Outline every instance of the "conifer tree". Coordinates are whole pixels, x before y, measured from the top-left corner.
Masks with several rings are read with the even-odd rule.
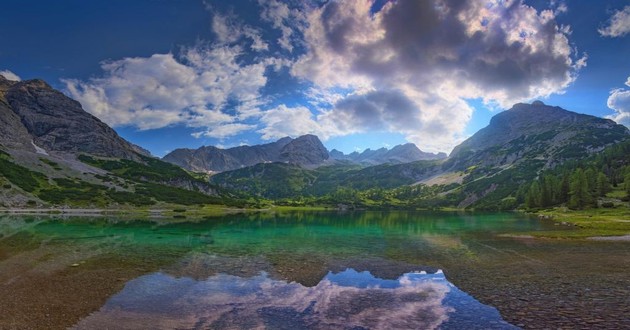
[[[540,186],[538,182],[539,181],[533,181],[531,185],[525,199],[526,207],[529,208],[536,208],[541,206],[540,199],[541,193]]]
[[[570,192],[569,207],[573,209],[582,209],[589,206],[591,203],[591,196],[589,191],[588,180],[585,171],[578,167],[574,172],[570,180]]]
[[[602,197],[606,195],[610,190],[610,182],[605,174],[601,172],[599,172],[597,176],[597,192],[599,197]]]

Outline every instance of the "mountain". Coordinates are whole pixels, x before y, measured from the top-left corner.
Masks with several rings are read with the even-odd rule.
[[[495,115],[487,126],[456,147],[442,167],[443,173],[440,177],[457,177],[462,186],[451,193],[459,194],[457,208],[514,208],[522,201],[519,189],[529,184],[544,170],[552,169],[568,161],[579,161],[591,155],[630,138],[630,132],[625,126],[617,124],[612,120],[571,112],[556,106],[549,106],[539,101],[529,104],[516,104],[511,109]]]
[[[385,163],[394,164],[407,163],[422,160],[431,160],[442,159],[448,156],[444,153],[440,153],[434,154],[421,151],[415,144],[411,143],[398,145],[390,150],[386,148],[382,148],[375,150],[367,149],[360,153],[358,152],[354,152],[347,155],[335,149],[333,149],[330,153],[331,158],[338,160],[346,160],[369,166],[374,165],[387,164]]]
[[[558,107],[548,106],[538,101],[531,104],[517,104],[511,109],[495,115],[488,125],[455,148],[448,159],[362,167],[340,166],[323,166],[311,171],[279,166],[272,164],[222,173],[211,178],[212,182],[230,189],[245,191],[269,198],[289,198],[296,195],[317,197],[321,201],[335,200],[339,189],[350,189],[350,195],[355,194],[355,200],[365,199],[365,206],[386,204],[410,207],[429,207],[442,206],[484,209],[513,209],[523,202],[523,187],[528,186],[542,171],[556,167],[569,161],[580,161],[611,146],[630,140],[630,133],[627,128],[610,120],[568,111]],[[366,158],[382,157],[387,153],[386,149],[368,150]],[[292,188],[285,191],[278,191],[270,186],[279,183]],[[339,160],[343,154],[333,149],[330,156]],[[390,189],[386,194],[382,189]]]
[[[196,149],[177,149],[163,157],[163,160],[182,167],[190,171],[203,172],[220,172],[238,169],[262,163],[281,162],[307,167],[313,167],[321,164],[329,158],[328,152],[319,139],[313,135],[305,135],[294,139],[286,137],[272,143],[250,146],[241,146],[227,149],[223,149],[211,146],[206,146]]]
[[[105,207],[121,204],[144,206],[160,203],[185,204],[225,204],[233,201],[219,196],[219,189],[200,178],[193,176],[181,168],[149,156],[145,150],[123,139],[110,127],[82,109],[80,104],[54,89],[42,80],[12,81],[0,77],[0,207],[64,205],[86,207]]]
[[[495,115],[487,126],[459,145],[450,154],[448,163],[452,168],[461,170],[473,165],[483,167],[507,167],[516,163],[528,160],[537,160],[544,161],[544,168],[553,167],[567,159],[583,157],[587,155],[601,150],[607,146],[627,138],[628,130],[625,126],[617,124],[611,120],[588,115],[580,114],[557,107],[546,105],[539,100],[531,104],[516,104],[511,109]]]
[[[112,129],[97,118],[84,111],[78,102],[69,98],[62,93],[55,90],[42,80],[31,80],[19,82],[9,81],[0,75],[0,144],[17,147],[33,151],[37,150],[42,153],[53,152],[61,152],[76,153],[83,152],[98,156],[131,159],[138,159],[138,154],[143,154],[145,151],[123,139]]]
[[[257,196],[275,199],[335,205],[340,202],[367,207],[451,207],[485,209],[513,209],[523,204],[526,195],[531,205],[550,205],[564,202],[569,194],[566,187],[567,171],[589,173],[588,181],[605,182],[602,175],[614,183],[623,182],[629,165],[626,155],[630,138],[629,129],[610,120],[576,113],[541,103],[519,104],[493,117],[488,125],[455,148],[449,157],[425,153],[412,144],[397,146],[389,150],[384,148],[346,155],[333,149],[330,154],[315,135],[305,135],[294,139],[286,137],[270,144],[222,149],[214,147],[175,150],[162,160],[150,157],[138,147],[120,137],[114,130],[82,109],[80,104],[40,80],[10,81],[0,76],[0,206],[40,206],[63,205],[86,207],[109,207],[122,204],[137,206],[210,204],[249,205],[244,200]],[[181,167],[191,170],[221,172],[211,177],[188,172]],[[550,187],[563,187],[563,194],[548,192]],[[537,188],[547,197],[537,200]]]
[[[308,168],[312,168],[326,164],[328,160],[348,161],[366,166],[385,164],[395,164],[406,163],[421,160],[433,160],[446,158],[446,154],[442,153],[435,154],[423,152],[411,143],[396,146],[390,150],[383,148],[375,150],[367,149],[361,153],[356,152],[346,155],[339,151],[334,149],[328,152],[317,136],[308,134],[294,139],[286,137],[272,143],[250,146],[241,146],[227,149],[223,149],[212,146],[204,146],[197,149],[191,149],[183,148],[174,150],[162,158],[163,160],[182,167],[190,171],[214,173],[235,170],[263,163],[281,162]]]

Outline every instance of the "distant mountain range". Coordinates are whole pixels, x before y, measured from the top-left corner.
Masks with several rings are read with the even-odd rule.
[[[206,146],[196,149],[177,149],[164,156],[163,160],[182,167],[188,170],[200,172],[221,172],[237,169],[262,163],[277,162],[288,163],[308,167],[320,165],[329,158],[328,152],[319,139],[313,135],[304,135],[295,139],[286,137],[272,143],[252,146],[241,146],[227,149],[223,149],[212,146]]]
[[[182,167],[190,171],[214,173],[235,170],[258,164],[277,162],[301,166],[310,169],[323,165],[332,165],[334,160],[349,162],[369,166],[384,164],[394,164],[407,163],[422,160],[446,159],[446,154],[442,153],[437,154],[422,152],[415,144],[409,143],[396,146],[390,150],[386,148],[382,148],[375,150],[367,149],[361,153],[356,152],[346,155],[334,149],[329,153],[317,136],[308,134],[296,138],[286,137],[272,143],[250,146],[245,146],[223,149],[212,146],[206,146],[195,149],[177,149],[164,156],[163,160]]]
[[[422,160],[430,160],[443,159],[448,156],[444,153],[436,153],[438,154],[424,152],[418,148],[415,144],[411,143],[397,145],[391,149],[383,148],[372,150],[368,148],[362,152],[354,152],[347,155],[335,149],[333,149],[330,153],[331,158],[338,160],[346,160],[365,165],[396,164],[407,163]]]
[[[242,207],[259,203],[256,198],[301,200],[305,198],[321,203],[334,205],[340,201],[356,202],[357,192],[372,199],[367,205],[413,205],[417,207],[446,206],[464,208],[515,208],[522,202],[523,190],[544,171],[572,162],[584,162],[590,155],[606,152],[610,146],[618,146],[615,156],[630,142],[630,133],[627,128],[610,120],[576,113],[542,103],[520,104],[493,117],[488,125],[455,148],[450,155],[425,153],[412,144],[399,145],[389,150],[384,148],[346,155],[336,150],[328,151],[315,135],[306,135],[295,138],[284,138],[272,143],[223,149],[209,146],[196,149],[176,149],[161,160],[149,156],[145,150],[123,139],[111,128],[82,109],[80,104],[40,80],[12,81],[0,77],[0,206],[47,206],[56,205],[104,207],[121,204],[138,206],[153,205],[227,204]],[[613,175],[629,164],[630,160],[610,158],[606,166]],[[211,176],[186,171],[219,173]]]

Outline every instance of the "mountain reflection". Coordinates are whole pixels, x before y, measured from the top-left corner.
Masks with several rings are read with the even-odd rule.
[[[396,279],[385,279],[377,278],[367,271],[359,272],[350,268],[338,273],[329,272],[315,287],[306,287],[299,283],[273,279],[265,271],[256,276],[244,277],[222,274],[211,276],[204,280],[197,280],[187,277],[176,278],[161,272],[143,276],[128,282],[122,291],[110,298],[102,308],[77,324],[75,328],[82,329],[105,328],[114,324],[120,329],[132,329],[141,328],[164,329],[182,328],[191,329],[353,329],[422,329],[451,328],[510,329],[514,327],[503,321],[496,309],[482,304],[450,283],[440,270],[434,273],[418,272],[405,273]]]

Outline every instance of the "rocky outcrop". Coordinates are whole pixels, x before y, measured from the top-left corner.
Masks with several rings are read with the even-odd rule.
[[[31,80],[19,82],[15,82],[0,78],[0,119],[2,127],[0,134],[0,143],[10,148],[37,148],[42,152],[86,153],[99,156],[129,159],[138,159],[138,153],[146,153],[146,151],[130,143],[119,136],[115,131],[95,117],[83,110],[80,104],[54,89],[42,80]]]
[[[366,165],[395,164],[400,164],[423,160],[434,160],[446,158],[446,153],[441,153],[435,154],[421,151],[415,144],[410,143],[398,145],[391,149],[383,148],[375,150],[367,149],[360,153],[356,152],[346,155],[336,149],[330,152],[331,158],[339,160],[346,160],[357,163]]]
[[[309,167],[319,165],[329,158],[329,155],[327,150],[317,136],[311,134],[298,137],[285,145],[282,149],[279,156],[279,160],[286,163]]]
[[[18,149],[22,150],[35,151],[34,147],[31,143],[32,139],[33,139],[26,128],[21,122],[20,118],[12,109],[5,97],[7,90],[17,82],[10,81],[1,76],[0,77],[0,144],[10,149]]]
[[[165,156],[163,160],[192,171],[203,172],[220,172],[238,169],[262,163],[277,162],[284,162],[304,166],[313,166],[318,165],[328,158],[328,152],[316,136],[312,135],[306,135],[295,139],[286,137],[272,143],[250,146],[241,146],[227,149],[223,149],[212,146],[206,146],[196,149],[177,149]]]

